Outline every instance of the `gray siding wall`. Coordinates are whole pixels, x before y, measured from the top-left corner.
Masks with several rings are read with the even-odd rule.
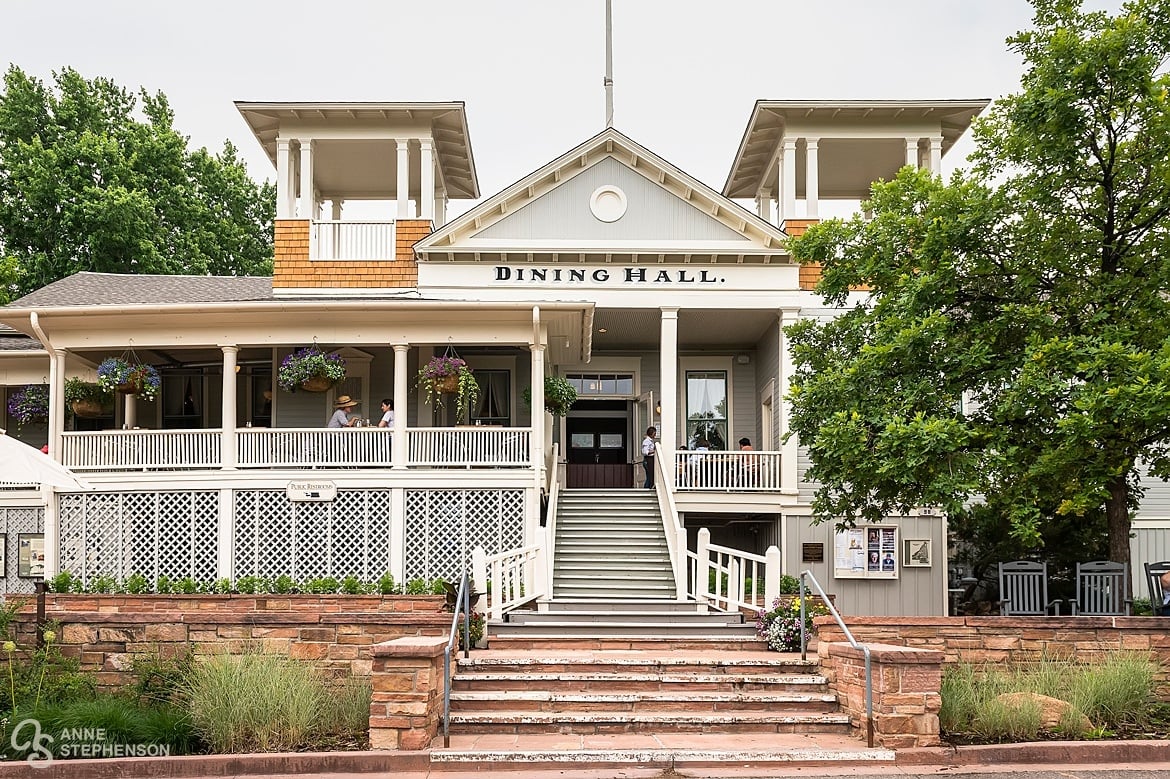
[[[772,439],[779,445],[780,425],[780,411],[782,398],[785,388],[780,385],[779,346],[779,323],[768,329],[758,343],[756,352],[754,356],[757,365],[756,382],[756,396],[758,401],[764,391],[769,380],[776,378],[775,395],[773,401]]]
[[[892,615],[917,616],[944,616],[947,606],[945,601],[947,569],[944,521],[937,517],[902,517],[888,519],[885,526],[898,526],[898,579],[867,579],[835,578],[833,574],[834,528],[832,523],[812,525],[807,517],[790,517],[789,524],[790,543],[781,547],[786,573],[797,577],[802,570],[809,569],[827,592],[836,596],[836,606],[842,614],[865,616]],[[908,538],[928,538],[932,540],[933,565],[928,568],[902,567],[903,541]],[[820,543],[824,545],[824,563],[815,564],[801,563],[801,543]]]
[[[1131,573],[1133,598],[1150,598],[1149,584],[1145,577],[1144,564],[1148,562],[1170,561],[1170,521],[1155,521],[1144,522],[1135,520],[1131,542]]]
[[[479,232],[473,237],[492,239],[563,239],[567,236],[585,240],[626,239],[633,240],[661,239],[673,245],[685,240],[715,240],[748,242],[745,237],[612,158],[604,158],[554,190],[529,203],[514,213]],[[627,211],[623,217],[609,224],[596,219],[590,211],[590,196],[600,185],[616,185],[627,196]]]
[[[738,448],[735,443],[740,438],[746,436],[752,439],[758,449],[759,435],[758,409],[759,405],[756,378],[756,366],[754,360],[745,365],[733,361],[731,394],[732,400],[732,416],[729,433],[728,448],[734,450]]]

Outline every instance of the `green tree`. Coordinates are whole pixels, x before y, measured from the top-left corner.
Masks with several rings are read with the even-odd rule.
[[[228,142],[216,156],[203,149],[189,151],[187,139],[173,128],[173,114],[163,93],[135,95],[104,78],[87,79],[69,67],[53,74],[53,89],[12,65],[4,75],[4,92],[0,96],[0,256],[15,264],[0,269],[0,280],[9,296],[18,296],[76,272],[248,275],[270,273],[275,196],[272,184],[256,185],[248,176],[235,148]]]
[[[791,244],[795,257],[825,265],[819,291],[836,306],[852,306],[833,322],[802,321],[788,330],[794,345],[793,428],[811,451],[817,513],[848,525],[928,503],[987,528],[987,521],[966,511],[973,502],[1000,513],[1022,548],[1070,535],[1060,524],[1100,529],[1103,512],[1110,559],[1129,561],[1130,512],[1141,500],[1140,470],[1165,478],[1170,474],[1170,314],[1167,303],[1170,222],[1170,115],[1164,66],[1170,44],[1170,4],[1164,0],[1133,0],[1116,15],[1084,12],[1077,0],[1034,0],[1034,28],[1007,41],[1026,61],[1020,92],[997,103],[976,128],[975,170],[945,182],[906,168],[894,181],[875,185],[870,206],[874,218],[824,222]]]

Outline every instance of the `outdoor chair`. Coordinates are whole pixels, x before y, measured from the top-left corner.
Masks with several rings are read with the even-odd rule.
[[[1165,603],[1166,595],[1161,583],[1161,577],[1170,571],[1170,561],[1151,562],[1144,563],[1144,567],[1149,588],[1151,606],[1154,616],[1170,616],[1170,604]]]
[[[1047,563],[1028,561],[1016,561],[999,564],[998,569],[1001,616],[1047,616],[1049,608],[1054,608],[1055,616],[1060,614],[1059,600],[1049,600],[1047,586]]]
[[[1108,561],[1095,561],[1086,563],[1076,563],[1075,597],[1070,600],[1071,612],[1074,616],[1127,616],[1131,614],[1132,601],[1128,596],[1129,589],[1128,568],[1125,564]]]

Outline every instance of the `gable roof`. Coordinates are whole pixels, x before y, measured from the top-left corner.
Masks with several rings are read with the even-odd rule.
[[[213,303],[273,300],[271,277],[116,274],[83,271],[51,283],[12,302],[4,308],[13,309],[52,308],[74,306],[90,306],[96,302],[111,305]]]
[[[712,262],[790,262],[783,244],[787,237],[781,229],[767,222],[611,127],[606,129],[438,229],[414,246],[420,261],[477,260],[483,255],[513,254],[546,261],[649,257],[661,262],[686,262],[707,259]],[[694,241],[684,238],[674,245],[661,241],[573,241],[581,236],[566,235],[560,240],[536,239],[511,243],[476,241],[476,236],[608,158],[723,225],[737,241]]]

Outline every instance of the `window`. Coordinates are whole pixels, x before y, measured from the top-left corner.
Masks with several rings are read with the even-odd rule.
[[[472,424],[510,426],[510,410],[511,406],[510,395],[510,372],[506,370],[476,370],[474,375],[480,389],[478,401],[471,414]]]
[[[177,370],[164,372],[162,378],[161,396],[162,402],[162,428],[167,429],[198,429],[203,427],[203,393],[204,385],[202,371],[185,371]]]
[[[593,396],[632,395],[634,391],[634,375],[630,373],[574,373],[566,375],[566,379],[572,384],[580,397]]]
[[[728,375],[726,371],[686,371],[687,448],[693,449],[704,444],[711,450],[726,450],[728,434]]]

